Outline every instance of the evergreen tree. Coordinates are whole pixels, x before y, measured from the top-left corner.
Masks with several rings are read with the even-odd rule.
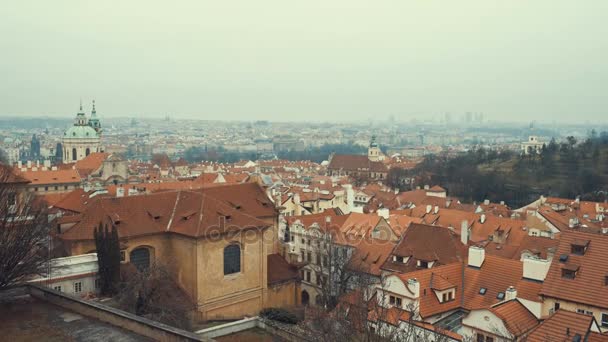
[[[100,281],[100,290],[102,295],[113,295],[116,291],[116,286],[120,279],[120,248],[118,234],[116,227],[112,225],[112,231],[110,232],[107,225],[103,226],[101,222],[94,232],[94,237],[96,246],[98,262],[98,273]]]

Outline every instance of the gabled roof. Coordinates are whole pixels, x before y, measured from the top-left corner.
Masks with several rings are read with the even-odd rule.
[[[563,231],[561,236],[556,255],[568,255],[567,263],[578,266],[579,268],[574,279],[562,278],[562,268],[564,264],[556,257],[554,258],[542,288],[541,293],[546,296],[608,309],[608,286],[604,283],[608,272],[608,236],[604,235],[571,231]],[[571,245],[577,241],[590,241],[584,255],[571,254]]]
[[[585,341],[590,331],[590,329],[595,322],[593,316],[563,310],[559,310],[543,322],[528,335],[526,341],[533,342],[544,342],[548,341],[571,342],[576,334],[581,337],[580,341]]]
[[[389,240],[383,240],[369,238],[365,239],[361,239],[355,246],[354,244],[355,249],[348,263],[349,269],[360,272],[370,274],[376,276],[380,276],[382,272],[381,267],[386,261],[395,245],[395,243]]]
[[[516,299],[498,304],[490,309],[492,312],[502,319],[506,327],[512,335],[519,337],[532,329],[538,325],[539,321],[523,304]]]
[[[401,238],[391,254],[396,256],[407,257],[411,257],[406,264],[397,262],[393,262],[390,258],[383,266],[384,269],[402,272],[410,272],[417,269],[417,261],[420,260],[430,262],[436,262],[436,265],[443,265],[461,261],[465,259],[467,254],[467,246],[463,245],[456,234],[447,228],[413,223],[409,227]]]
[[[420,284],[420,297],[419,312],[422,317],[427,317],[459,308],[470,310],[488,308],[504,300],[498,298],[498,293],[506,291],[510,286],[514,286],[517,291],[517,297],[536,302],[541,302],[538,293],[542,284],[538,282],[523,279],[523,262],[492,256],[486,256],[484,262],[480,268],[468,267],[465,262],[457,262],[446,265],[405,273],[394,273],[405,283],[412,278],[416,278]],[[456,285],[455,299],[441,304],[433,291],[433,285],[431,280],[435,281],[439,276],[451,284]],[[485,289],[484,294],[479,293],[481,288]]]
[[[92,173],[96,171],[101,167],[103,163],[110,155],[109,153],[100,153],[94,152],[96,153],[91,153],[87,156],[81,160],[80,160],[75,163],[75,167],[78,171],[81,177],[85,178]]]
[[[175,233],[196,238],[206,236],[213,233],[221,233],[252,228],[264,228],[270,225],[260,219],[276,215],[274,207],[268,204],[269,200],[263,191],[257,191],[255,185],[234,185],[209,188],[196,191],[171,191],[145,195],[116,198],[104,198],[94,197],[92,202],[82,214],[79,222],[59,236],[63,240],[89,240],[93,238],[93,230],[100,222],[117,225],[119,237],[129,237],[161,233]],[[229,200],[240,202],[239,206]]]

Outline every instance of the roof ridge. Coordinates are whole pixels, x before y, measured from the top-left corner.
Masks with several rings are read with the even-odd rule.
[[[177,193],[175,202],[174,207],[172,211],[172,213],[167,225],[166,230],[167,231],[171,230],[170,229],[175,215],[179,201],[181,193],[181,190],[178,190]]]

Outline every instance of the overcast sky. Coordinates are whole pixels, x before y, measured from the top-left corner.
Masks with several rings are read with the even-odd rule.
[[[90,99],[96,99],[100,116],[171,116],[187,118],[257,120],[339,120],[395,117],[404,121],[412,117],[439,116],[448,111],[455,117],[466,111],[483,112],[487,118],[549,121],[604,120],[608,117],[608,0],[563,1],[559,0],[506,1],[424,0],[319,0],[109,1],[24,0],[3,2],[0,12],[0,115],[45,115],[73,117],[81,97],[90,111]]]

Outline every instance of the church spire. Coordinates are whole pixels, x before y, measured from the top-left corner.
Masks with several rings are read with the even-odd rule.
[[[92,113],[91,111],[92,116],[96,116],[95,100],[92,100]]]

